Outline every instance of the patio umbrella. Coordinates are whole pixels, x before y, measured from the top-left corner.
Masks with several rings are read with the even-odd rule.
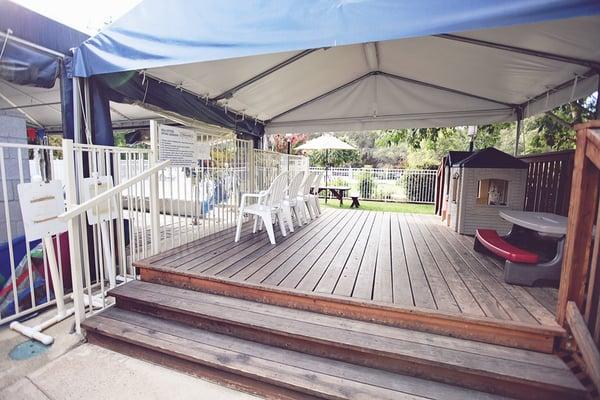
[[[328,184],[328,174],[329,154],[329,150],[356,150],[355,147],[333,136],[329,135],[323,135],[314,139],[310,140],[296,149],[301,150],[326,150],[325,177],[326,187]]]

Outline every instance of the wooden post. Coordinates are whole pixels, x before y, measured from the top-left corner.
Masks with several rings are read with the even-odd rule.
[[[576,125],[577,133],[577,139],[568,218],[568,226],[558,298],[557,313],[558,324],[565,325],[566,310],[568,301],[573,301],[581,311],[585,298],[585,290],[589,267],[590,254],[592,245],[592,228],[595,221],[594,216],[598,202],[598,191],[600,175],[598,169],[586,156],[588,143],[586,135],[589,127],[600,127],[600,121],[592,121],[585,124]]]

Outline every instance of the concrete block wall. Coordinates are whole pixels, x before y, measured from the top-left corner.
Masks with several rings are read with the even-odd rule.
[[[30,179],[28,156],[28,151],[25,149],[8,148],[4,147],[4,160],[0,160],[6,177],[6,182],[2,182],[0,177],[0,243],[5,243],[8,238],[7,226],[11,227],[13,239],[24,234],[20,206],[19,208],[17,186],[20,182],[18,156],[18,152],[21,152],[21,165],[24,181],[29,183]],[[25,120],[19,116],[11,114],[0,114],[0,143],[27,143],[26,128]],[[9,216],[7,217],[5,209],[5,198],[8,205],[8,210]],[[6,183],[6,194],[2,191]]]

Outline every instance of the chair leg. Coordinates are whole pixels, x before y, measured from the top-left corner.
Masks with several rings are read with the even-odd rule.
[[[253,227],[253,233],[256,233],[258,227],[258,223],[259,219],[257,215],[254,215],[253,220],[254,218]]]
[[[320,206],[320,204],[318,196],[315,196],[314,199],[314,203],[315,201],[317,211],[319,215],[322,213]]]
[[[303,226],[303,217],[300,212],[299,209],[298,205],[297,205],[293,207],[293,210],[294,214],[299,226]]]
[[[244,213],[240,212],[237,223],[235,239],[234,238],[234,242],[238,242],[240,238],[242,225],[243,221],[243,214]]]
[[[311,201],[305,201],[304,203],[310,217],[310,220],[313,220],[315,218],[314,215],[310,202]]]
[[[277,217],[280,229],[284,237],[287,236],[287,231],[286,233],[284,218],[283,212],[281,209],[277,211]]]
[[[294,228],[292,218],[291,211],[291,207],[284,207],[283,210],[283,214],[285,218],[289,228],[290,232],[294,232]]]
[[[261,216],[261,220],[264,220],[265,227],[267,231],[268,235],[270,241],[272,245],[276,244],[275,239],[274,232],[271,215],[270,213],[266,213],[262,215]]]

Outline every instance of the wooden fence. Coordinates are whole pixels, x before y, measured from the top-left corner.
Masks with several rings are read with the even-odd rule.
[[[529,163],[524,210],[528,211],[547,212],[567,216],[569,207],[569,202],[571,190],[571,181],[575,151],[573,150],[564,151],[522,156],[520,159]]]
[[[600,121],[592,121],[577,126],[577,141],[573,174],[565,252],[558,297],[557,316],[558,322],[569,329],[573,339],[575,353],[583,362],[584,369],[598,388],[600,387],[600,354],[597,349],[600,344],[600,273],[599,269],[600,257],[600,222],[598,218],[600,179]]]

